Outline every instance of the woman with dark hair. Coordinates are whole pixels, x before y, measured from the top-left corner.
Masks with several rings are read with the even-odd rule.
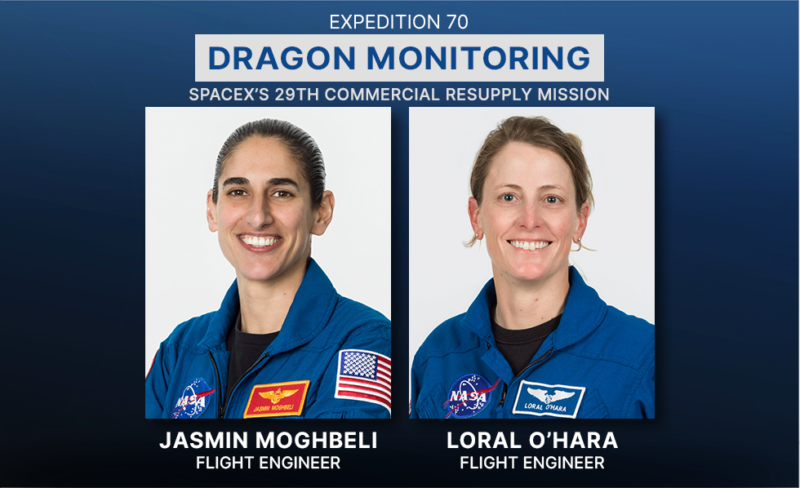
[[[652,418],[654,414],[654,326],[605,304],[569,263],[569,252],[584,249],[582,239],[593,204],[591,176],[577,137],[563,132],[544,118],[512,117],[502,122],[487,137],[476,158],[470,182],[472,194],[467,206],[474,234],[467,247],[485,239],[494,274],[467,312],[443,323],[430,334],[415,356],[412,367],[411,418]]]
[[[146,418],[388,418],[390,414],[390,323],[381,313],[338,295],[323,271],[311,257],[311,235],[321,236],[331,222],[335,203],[334,195],[325,189],[325,170],[322,154],[313,138],[296,126],[284,121],[265,119],[242,125],[226,140],[217,159],[213,188],[208,192],[206,217],[210,231],[218,233],[221,250],[235,269],[237,278],[217,311],[182,323],[161,345],[146,379]]]

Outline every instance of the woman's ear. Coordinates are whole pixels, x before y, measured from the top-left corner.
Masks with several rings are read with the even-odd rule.
[[[315,213],[315,219],[311,229],[311,234],[319,236],[323,235],[332,219],[335,202],[335,197],[331,191],[324,191],[321,202]]]
[[[474,197],[470,197],[468,203],[468,210],[473,231],[477,240],[483,239],[484,234],[482,229],[482,225],[480,217],[480,209],[479,205],[477,201]]]
[[[573,236],[573,242],[576,243],[582,238],[587,226],[588,219],[589,213],[589,206],[588,202],[584,202],[578,212],[577,218],[578,218],[576,229]]]
[[[216,205],[213,201],[213,190],[209,190],[207,197],[207,210],[206,215],[209,228],[210,232],[215,232],[219,229],[216,220]]]

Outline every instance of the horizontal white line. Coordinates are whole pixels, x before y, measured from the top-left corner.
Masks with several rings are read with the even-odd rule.
[[[363,388],[372,388],[385,390],[389,394],[391,391],[391,385],[384,383],[375,383],[367,385],[363,383],[355,381],[349,381],[345,379],[340,380],[340,384],[344,384],[351,385]]]
[[[391,396],[389,392],[386,392],[386,394],[372,390],[366,390],[359,388],[353,388],[344,386],[340,386],[338,391],[347,391],[356,392],[383,398],[390,402],[391,402]]]

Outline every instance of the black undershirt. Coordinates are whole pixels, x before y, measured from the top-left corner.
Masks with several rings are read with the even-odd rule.
[[[226,338],[226,344],[227,350],[231,353],[228,371],[228,379],[225,398],[225,404],[227,405],[230,395],[234,387],[246,372],[258,359],[272,342],[278,336],[279,332],[264,334],[255,334],[245,333],[241,331],[241,314],[237,314],[237,319],[235,325],[230,329]]]
[[[540,325],[526,329],[518,330],[506,329],[492,321],[492,330],[497,347],[509,364],[515,377],[529,365],[547,336],[557,329],[562,315],[558,316]]]

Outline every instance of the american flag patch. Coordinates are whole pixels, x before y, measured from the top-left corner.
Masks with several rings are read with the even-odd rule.
[[[346,349],[339,352],[339,361],[336,384],[335,397],[342,399],[350,399],[378,404],[386,407],[391,413],[391,358],[371,351],[352,349]]]

